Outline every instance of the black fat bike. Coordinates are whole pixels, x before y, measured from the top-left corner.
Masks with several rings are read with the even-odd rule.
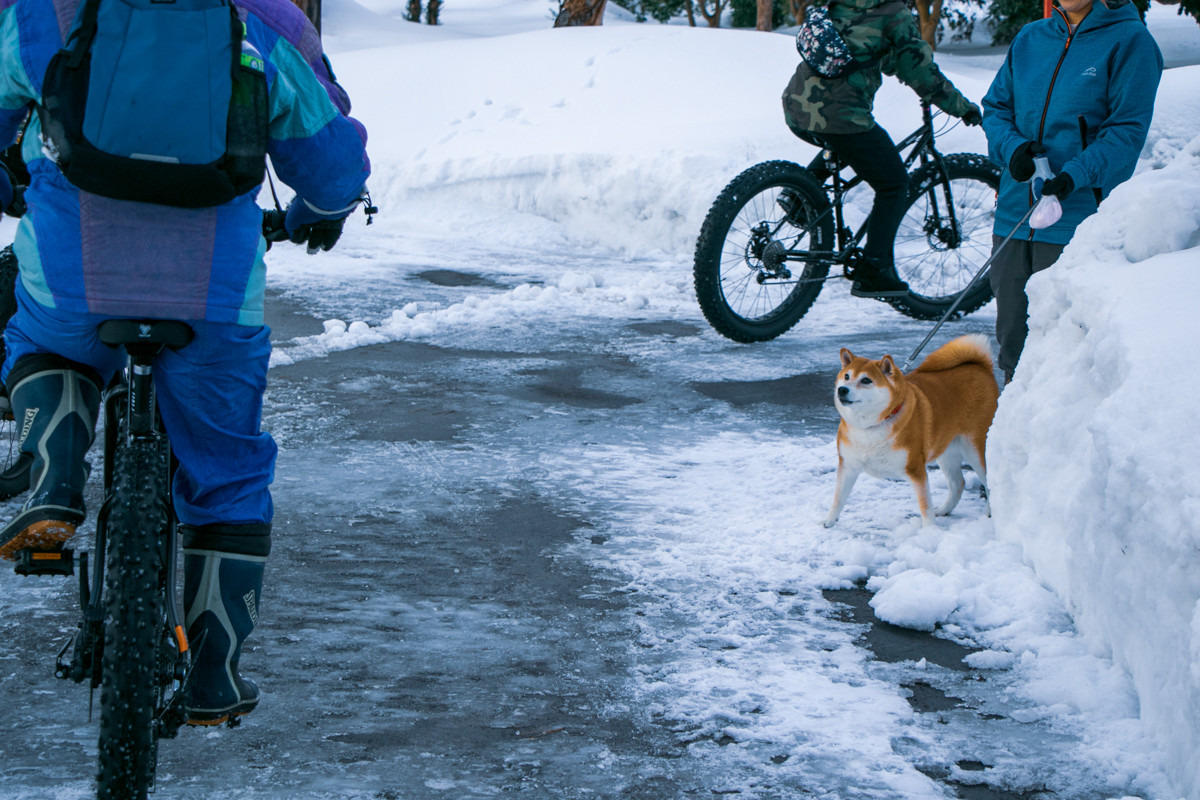
[[[104,344],[125,349],[128,363],[104,392],[103,491],[91,550],[17,551],[15,571],[25,575],[73,575],[78,564],[81,617],[77,629],[57,654],[55,676],[100,690],[97,796],[100,800],[143,800],[154,791],[159,740],[174,738],[185,724],[192,650],[203,643],[187,641],[177,577],[179,545],[170,485],[177,465],[154,398],[154,360],[165,349],[178,349],[193,340],[193,329],[181,321],[112,319],[99,324],[98,335]],[[9,453],[0,477],[0,498],[12,497],[29,487],[29,469],[15,450],[16,425],[9,415],[4,422]],[[282,210],[264,212],[263,233],[268,243],[286,240]],[[0,282],[15,280],[15,260],[8,249],[0,255]],[[6,323],[12,311],[2,306],[4,294],[0,283],[0,324]],[[235,727],[241,719],[232,715],[226,724]]]
[[[187,682],[191,665],[191,651],[181,614],[177,581],[177,523],[169,489],[175,465],[170,444],[157,411],[153,386],[154,358],[166,348],[181,348],[193,339],[190,326],[174,320],[117,320],[104,321],[97,330],[102,343],[127,350],[127,366],[103,394],[103,500],[97,516],[92,549],[78,554],[81,618],[77,629],[58,654],[55,675],[100,690],[97,796],[102,800],[141,799],[154,789],[158,740],[175,736],[186,722]],[[76,560],[74,551],[64,548],[52,552],[18,551],[15,570],[23,575],[73,574]]]
[[[840,276],[853,280],[867,226],[865,221],[853,232],[844,220],[845,194],[864,182],[859,176],[842,177],[845,167],[831,150],[821,153],[829,178],[823,182],[809,169],[788,161],[768,161],[746,169],[724,188],[707,213],[694,253],[694,285],[699,304],[711,327],[732,340],[745,343],[771,340],[789,330],[809,311],[827,280]],[[940,319],[968,286],[954,314],[954,319],[977,310],[991,299],[990,283],[984,278],[971,283],[990,254],[995,205],[1001,169],[985,156],[962,153],[942,155],[936,147],[935,115],[928,104],[922,104],[923,124],[896,145],[909,172],[908,206],[894,242],[896,271],[911,288],[906,295],[884,299],[900,312],[915,319]]]

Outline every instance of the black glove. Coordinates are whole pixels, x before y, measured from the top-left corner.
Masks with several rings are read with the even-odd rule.
[[[1034,157],[1046,152],[1045,147],[1040,143],[1033,141],[1027,141],[1018,147],[1011,157],[1008,169],[1013,178],[1020,182],[1025,182],[1032,178],[1035,172]]]
[[[290,234],[290,241],[297,244],[307,243],[307,254],[314,254],[321,250],[328,251],[332,249],[339,239],[345,223],[345,217],[327,220],[301,226]]]
[[[1042,187],[1042,195],[1053,195],[1060,199],[1064,199],[1074,191],[1075,187],[1072,178],[1065,172],[1045,181]]]
[[[308,254],[331,250],[339,239],[343,229],[348,211],[339,216],[327,215],[317,211],[302,199],[297,198],[289,206],[286,212],[284,225],[290,241],[297,244],[306,243]]]
[[[15,190],[13,177],[7,166],[0,164],[0,212],[6,209],[13,203]]]
[[[971,104],[969,109],[963,114],[961,118],[964,124],[968,126],[976,126],[981,125],[983,117],[981,110],[975,104]]]

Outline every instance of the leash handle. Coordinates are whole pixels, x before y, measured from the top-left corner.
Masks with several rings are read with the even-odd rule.
[[[959,293],[954,302],[905,362],[902,367],[901,371],[907,373],[911,365],[937,332],[956,310],[966,295],[990,266],[997,256],[1015,235],[1019,229],[1030,217],[1036,206],[1031,205],[1029,209],[1004,239],[993,251],[991,255],[978,270],[968,285]]]

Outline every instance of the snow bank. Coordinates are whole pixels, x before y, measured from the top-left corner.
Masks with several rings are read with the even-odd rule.
[[[466,217],[503,211],[550,222],[578,244],[604,246],[622,255],[689,254],[709,205],[724,185],[742,170],[764,159],[810,160],[815,150],[792,135],[783,122],[781,96],[798,60],[790,36],[681,26],[619,24],[612,27],[533,30],[515,35],[412,42],[404,47],[350,52],[337,56],[338,77],[348,86],[371,88],[354,92],[355,114],[367,124],[374,167],[372,191],[383,212],[421,221],[422,230],[456,233]],[[875,112],[898,137],[919,125],[919,109],[913,92],[896,84],[880,95]],[[947,151],[985,152],[982,132],[958,125],[941,141]],[[965,72],[954,79],[971,97],[981,98],[993,73],[959,57]],[[499,228],[491,234],[506,243],[532,238],[528,224]],[[383,62],[394,80],[377,80]]]
[[[1194,138],[1168,160],[1165,152],[1180,129],[1174,115],[1157,129],[1152,159],[1166,166],[1144,170],[1112,194],[1098,214],[1084,223],[1057,267],[1035,276],[1029,285],[1031,334],[1013,382],[1004,390],[988,446],[995,528],[1001,539],[1019,543],[1039,577],[1065,601],[1083,638],[1097,655],[1109,656],[1132,676],[1144,726],[1158,741],[1177,787],[1190,798],[1200,797],[1200,495],[1195,464],[1200,441],[1197,419],[1200,375],[1188,357],[1200,335],[1200,317],[1195,308],[1200,279],[1200,138]]]

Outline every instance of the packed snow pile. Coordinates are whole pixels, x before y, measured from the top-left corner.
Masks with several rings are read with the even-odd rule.
[[[397,49],[349,52],[336,58],[337,74],[347,86],[372,88],[354,93],[354,113],[368,125],[374,173],[370,185],[382,210],[419,216],[423,228],[519,243],[562,234],[576,243],[602,246],[624,257],[652,254],[689,255],[710,203],[732,177],[761,160],[782,158],[808,163],[816,149],[796,138],[785,126],[780,98],[798,60],[792,37],[748,31],[667,25],[615,24],[597,28],[552,29],[547,26],[510,36],[486,36],[447,41],[418,38]],[[920,125],[920,111],[914,94],[890,77],[874,112],[898,138]],[[939,119],[943,152],[985,152],[982,130]],[[978,101],[996,70],[963,57],[946,56],[946,63],[964,65],[955,75],[956,85]],[[389,74],[421,77],[383,82],[376,80],[385,51]],[[475,222],[488,215],[503,222],[476,232]],[[394,117],[394,124],[371,124]]]
[[[1177,787],[1189,797],[1200,797],[1200,482],[1197,478],[1199,372],[1190,361],[1194,345],[1200,338],[1200,318],[1195,305],[1200,291],[1200,136],[1166,160],[1162,139],[1149,147],[1166,166],[1142,171],[1108,198],[1098,214],[1083,223],[1057,266],[1035,276],[1029,284],[1031,333],[1013,382],[1004,390],[989,442],[988,456],[995,528],[1002,540],[1018,542],[1041,579],[1064,600],[1082,636],[1096,654],[1110,657],[1132,675],[1144,726],[1158,741]]]

